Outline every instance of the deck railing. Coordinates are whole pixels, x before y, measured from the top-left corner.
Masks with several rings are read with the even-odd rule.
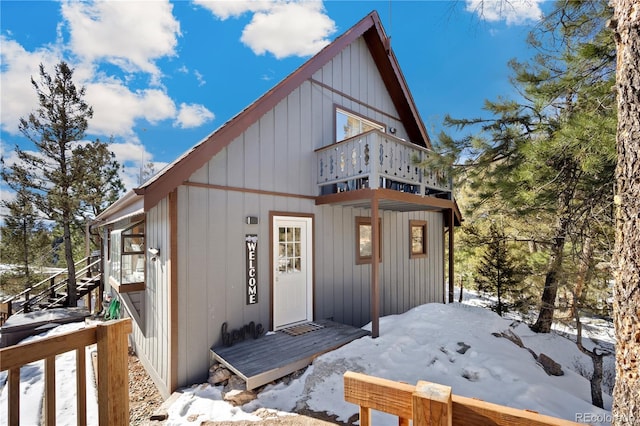
[[[66,291],[68,276],[68,270],[64,269],[56,273],[27,288],[21,292],[6,299],[0,301],[0,327],[12,315],[20,313],[33,311],[33,307],[41,303],[45,305],[53,305],[64,302],[67,296],[57,296],[57,292],[61,290]],[[81,278],[92,277],[93,273],[100,267],[101,261],[99,257],[91,256],[80,260],[75,263],[76,270],[77,290],[82,290]],[[14,303],[20,306],[14,308]],[[79,268],[83,263],[86,266]],[[46,301],[51,298],[51,302]],[[38,291],[35,295],[32,293]]]
[[[456,395],[452,395],[450,387],[423,381],[419,381],[416,386],[347,371],[344,375],[344,384],[345,400],[360,406],[360,426],[371,426],[371,409],[398,416],[400,425],[408,425],[411,420],[414,426],[490,426],[578,426],[578,423],[543,415],[530,411],[516,409]]]
[[[435,159],[439,154],[378,130],[372,130],[362,134],[316,150],[317,172],[317,182],[322,188],[322,194],[365,188],[387,188],[424,195],[450,194],[452,187],[451,179],[445,169],[436,165]]]
[[[98,418],[100,425],[129,425],[128,356],[128,335],[132,330],[131,319],[110,321],[76,331],[6,348],[0,350],[0,371],[8,370],[8,410],[7,417],[9,425],[20,425],[20,367],[35,361],[44,360],[44,387],[45,391],[43,409],[44,425],[56,425],[56,395],[55,356],[75,349],[76,355],[76,375],[77,425],[87,425],[86,400],[87,375],[86,370],[86,347],[97,343],[97,376]]]

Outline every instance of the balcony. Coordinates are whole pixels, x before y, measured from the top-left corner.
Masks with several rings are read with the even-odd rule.
[[[452,200],[452,184],[450,176],[443,168],[429,167],[424,169],[417,164],[429,164],[439,155],[434,152],[377,130],[372,130],[362,134],[316,150],[317,166],[317,183],[320,187],[320,196],[368,188],[373,189],[383,188],[418,195]]]

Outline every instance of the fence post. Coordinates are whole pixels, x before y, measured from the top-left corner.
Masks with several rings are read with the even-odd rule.
[[[97,325],[96,331],[98,356],[98,391],[99,425],[125,426],[129,424],[129,390],[128,367],[128,335],[132,329],[130,318],[118,321],[110,321]]]
[[[412,396],[413,414],[413,426],[452,426],[452,402],[451,387],[423,381],[419,381],[416,386],[416,389]]]
[[[54,290],[55,282],[55,276],[54,276],[50,278],[49,283],[49,289],[50,297],[53,298],[55,297],[55,288]]]

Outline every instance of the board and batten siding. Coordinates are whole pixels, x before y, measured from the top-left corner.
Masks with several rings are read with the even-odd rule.
[[[145,245],[147,249],[152,247],[161,250],[155,261],[146,253],[146,267],[145,290],[140,292],[125,293],[120,296],[126,304],[132,304],[139,307],[138,311],[140,316],[137,320],[132,322],[133,326],[132,335],[135,346],[136,353],[156,384],[161,394],[166,398],[170,395],[169,382],[169,327],[168,320],[170,307],[168,294],[169,290],[170,229],[169,224],[169,210],[168,199],[165,198],[146,214],[145,231]]]
[[[398,314],[425,303],[443,301],[444,283],[443,248],[444,240],[442,214],[433,212],[398,212],[380,210],[382,229],[382,260],[379,264],[380,306],[380,316]],[[369,264],[356,265],[356,233],[355,220],[356,216],[371,217],[370,210],[349,208],[337,206],[323,206],[317,208],[315,230],[316,265],[315,284],[315,314],[317,319],[332,319],[339,322],[360,327],[371,321],[371,268]],[[410,259],[410,251],[409,220],[427,220],[427,257]]]
[[[284,211],[306,214],[313,213],[315,206],[313,200],[245,193],[187,186],[180,186],[178,192],[178,303],[178,383],[182,385],[206,381],[210,358],[210,347],[221,344],[221,326],[226,321],[230,330],[236,329],[252,321],[268,330],[270,319],[270,304],[269,213],[273,211]],[[248,233],[258,235],[258,304],[246,305],[246,280],[245,237]],[[259,217],[258,225],[246,225],[246,215]]]
[[[240,135],[189,177],[187,184],[179,186],[177,191],[178,307],[178,353],[177,376],[178,386],[206,381],[210,358],[209,347],[221,344],[221,324],[227,321],[229,329],[236,329],[252,321],[269,328],[271,303],[270,299],[269,212],[314,214],[315,291],[317,319],[330,317],[349,324],[361,325],[368,320],[370,275],[368,265],[355,266],[355,216],[368,214],[349,208],[316,206],[312,198],[318,195],[315,149],[335,143],[335,107],[339,106],[397,129],[396,136],[406,138],[406,132],[364,40],[359,38],[250,126]],[[395,247],[407,256],[398,267],[385,266],[389,285],[383,293],[383,313],[394,313],[423,302],[441,300],[442,280],[442,236],[442,219],[440,214],[384,212],[383,216],[385,237],[383,247]],[[408,218],[428,218],[430,236],[441,249],[430,248],[432,255],[425,261],[408,261]],[[247,234],[258,234],[258,304],[246,305],[246,272],[244,239]],[[438,289],[429,290],[420,288],[423,277],[432,277]],[[258,216],[259,225],[246,225],[246,216]],[[260,193],[245,192],[241,189],[264,191]],[[404,238],[407,247],[398,249]],[[396,273],[401,279],[392,278]]]

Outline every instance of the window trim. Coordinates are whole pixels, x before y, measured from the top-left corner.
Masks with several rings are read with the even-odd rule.
[[[360,226],[365,225],[371,226],[371,217],[359,216],[355,216],[355,261],[356,265],[371,264],[372,262],[372,256],[362,256],[360,250]],[[382,222],[381,218],[378,218],[378,226],[379,230],[378,235],[379,243],[378,262],[381,263],[382,261]]]
[[[349,109],[343,107],[337,104],[334,104],[334,143],[338,143],[348,139],[352,137],[356,137],[358,135],[353,135],[349,137],[338,140],[337,135],[338,123],[337,116],[339,112],[345,115],[362,121],[368,124],[372,127],[379,127],[379,131],[386,133],[386,124],[372,119],[365,116]]]
[[[146,220],[129,223],[126,227],[117,229],[110,229],[109,236],[110,249],[116,246],[112,240],[112,236],[117,233],[118,234],[119,244],[117,256],[118,270],[117,277],[112,274],[114,256],[110,256],[109,283],[113,289],[119,293],[124,293],[144,290],[146,287],[146,281],[147,273],[146,267],[147,260],[146,255],[146,251],[143,249],[135,251],[125,251],[125,238],[142,238],[146,248]],[[126,283],[122,283],[122,272],[123,256],[142,255],[144,268],[142,281],[137,281]],[[142,226],[143,233],[126,234],[126,232],[138,226]]]
[[[423,258],[428,257],[427,246],[427,221],[421,220],[409,220],[409,249],[410,259]],[[422,231],[422,249],[419,251],[414,251],[413,244],[413,232],[414,228],[420,228]]]

